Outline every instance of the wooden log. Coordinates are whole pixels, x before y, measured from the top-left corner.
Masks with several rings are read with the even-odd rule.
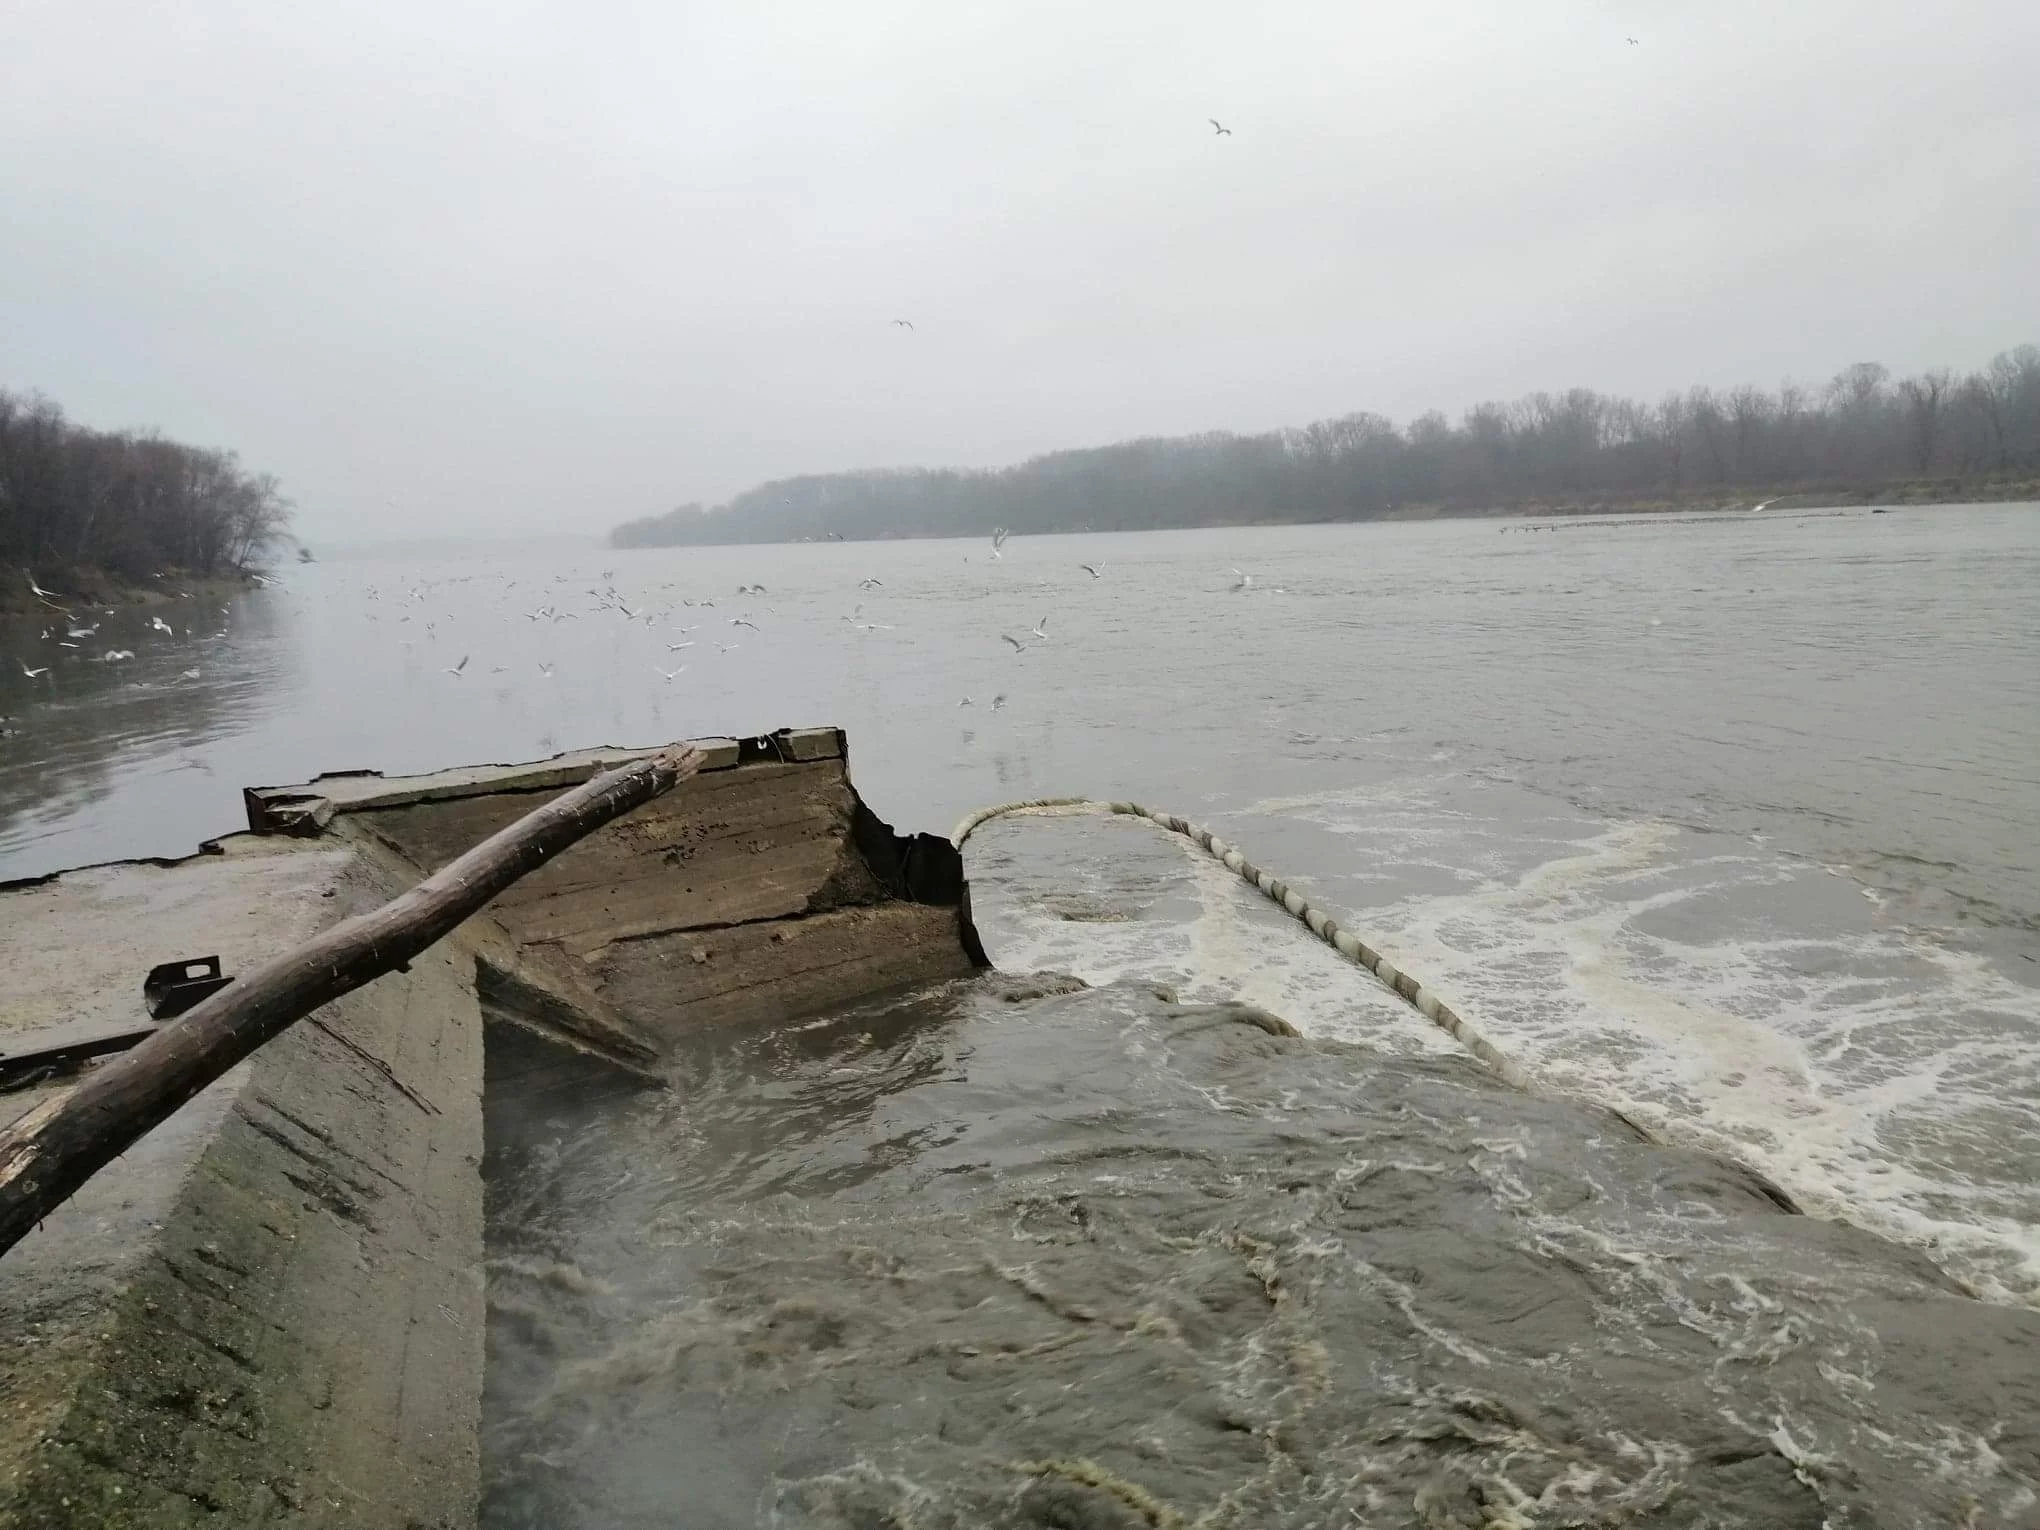
[[[322,1005],[410,961],[516,881],[595,830],[697,773],[702,756],[690,746],[676,745],[589,780],[500,831],[378,910],[339,923],[297,949],[254,968],[145,1040],[0,1132],[0,1254],[15,1244],[98,1170],[255,1049]]]

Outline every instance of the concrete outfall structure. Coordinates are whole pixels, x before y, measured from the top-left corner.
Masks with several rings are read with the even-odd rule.
[[[894,835],[855,795],[839,730],[808,728],[747,740],[705,740],[702,775],[595,834],[525,879],[423,957],[319,1010],[229,1072],[0,1258],[0,1528],[220,1523],[456,1527],[475,1523],[484,1334],[481,1159],[485,1027],[508,1024],[652,1076],[667,1045],[697,1026],[816,1012],[886,988],[967,974],[983,966],[956,851],[943,839]],[[246,793],[250,828],[182,862],[105,865],[0,888],[0,1054],[61,1028],[134,1026],[145,972],[159,962],[219,953],[231,974],[383,901],[554,794],[634,755],[615,749],[405,779],[355,773]],[[65,1084],[55,1077],[0,1098],[0,1119],[14,1120]]]

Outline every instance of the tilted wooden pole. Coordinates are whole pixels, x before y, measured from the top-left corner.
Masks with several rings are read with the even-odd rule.
[[[0,1253],[4,1253],[105,1165],[255,1049],[320,1006],[408,962],[513,883],[599,827],[667,791],[699,770],[702,756],[690,746],[677,745],[587,781],[497,833],[376,911],[343,921],[293,951],[267,961],[213,994],[178,1019],[0,1132]]]

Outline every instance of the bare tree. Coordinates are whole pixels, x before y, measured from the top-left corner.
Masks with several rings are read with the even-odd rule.
[[[93,564],[133,578],[174,568],[204,573],[243,567],[273,544],[288,523],[289,507],[272,476],[247,474],[232,454],[183,446],[154,435],[100,432],[74,425],[49,399],[0,393],[0,561],[47,568]]]
[[[824,535],[938,535],[1006,528],[1036,531],[1202,525],[1311,517],[1363,518],[1409,502],[1476,508],[1539,500],[1579,501],[1682,495],[1695,489],[1869,488],[1902,476],[1933,471],[2040,471],[2040,347],[2007,350],[1971,379],[1935,371],[1897,386],[1881,363],[1857,362],[1816,391],[1788,381],[1775,390],[1694,388],[1647,405],[1579,388],[1475,405],[1454,422],[1433,411],[1401,430],[1379,415],[1359,411],[1292,429],[1249,435],[1220,432],[1053,453],[994,472],[895,470],[801,477],[764,484],[713,510],[688,507],[618,529],[619,542],[723,542]]]
[[[1951,381],[1949,372],[1944,369],[1905,379],[1898,388],[1904,402],[1914,470],[1923,475],[1930,471],[1936,458],[1945,404]]]

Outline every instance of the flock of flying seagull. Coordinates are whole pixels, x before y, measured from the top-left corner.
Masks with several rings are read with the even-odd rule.
[[[87,661],[103,664],[116,664],[135,659],[137,655],[134,649],[109,647],[95,655],[82,652],[100,632],[101,620],[95,620],[87,624],[71,607],[61,604],[65,597],[43,587],[30,575],[27,581],[32,597],[62,620],[41,629],[38,641],[55,644],[56,649],[79,652]],[[34,666],[17,654],[16,663],[24,678],[33,681],[52,675],[53,661]],[[150,631],[175,637],[177,629],[159,615],[152,615],[148,624]],[[192,668],[182,672],[180,679],[195,680],[201,677],[200,669]],[[115,615],[114,608],[104,606],[96,614],[101,617]],[[226,636],[223,631],[208,635],[207,641]],[[189,600],[190,596],[181,592],[176,599]],[[193,628],[185,627],[185,636],[193,636]],[[220,608],[221,617],[228,615],[226,608]]]
[[[687,671],[688,665],[672,658],[706,643],[722,655],[737,650],[737,630],[762,631],[748,611],[720,618],[731,630],[729,642],[697,637],[708,618],[687,624],[684,613],[704,613],[716,607],[713,599],[684,599],[655,610],[647,599],[626,600],[614,583],[615,570],[604,570],[599,584],[586,589],[595,602],[585,613],[565,608],[570,595],[552,594],[533,609],[523,610],[521,602],[502,619],[544,626],[607,614],[654,629],[664,622],[666,659],[651,668],[668,685]],[[459,575],[447,580],[422,582],[385,600],[385,591],[371,585],[363,592],[370,608],[363,613],[368,622],[411,627],[416,636],[402,638],[402,647],[415,648],[421,639],[437,642],[445,616],[428,616],[427,596],[437,583],[464,583],[481,575]],[[79,650],[100,632],[99,620],[85,624],[53,593],[29,578],[30,594],[63,620],[40,634],[63,650]],[[1003,631],[998,636],[1016,655],[1050,640],[1049,613],[1045,613],[1022,636]],[[865,633],[893,631],[894,625],[868,618],[862,601],[840,620],[854,630]],[[463,652],[456,663],[442,666],[441,672],[459,681],[484,671],[473,666],[473,652]],[[109,648],[96,656],[80,652],[80,657],[100,664],[117,664],[137,657],[133,649]],[[1010,533],[1003,527],[992,531],[990,560],[1003,561]],[[1229,593],[1239,594],[1255,589],[1254,576],[1235,567]],[[52,664],[33,665],[16,658],[23,676],[34,682],[52,674]],[[763,583],[743,583],[735,589],[739,597],[758,598],[769,595]],[[149,631],[175,637],[178,630],[159,615],[149,617]],[[866,576],[856,587],[862,592],[882,592],[886,586],[878,576]],[[549,680],[556,676],[555,660],[537,660],[539,677]],[[1077,566],[1095,582],[1105,576],[1099,565],[1081,561]],[[572,576],[560,573],[551,579],[551,590],[566,585]],[[1002,692],[991,699],[992,710],[1003,709],[1007,698]],[[182,680],[200,679],[201,670],[193,667],[181,673]],[[500,675],[512,666],[498,662],[485,672]],[[967,695],[956,704],[961,708],[975,705]],[[206,635],[207,642],[227,635],[222,630]],[[505,593],[517,588],[513,579]]]
[[[652,602],[638,597],[634,606],[616,589],[614,570],[604,570],[599,584],[586,588],[596,602],[586,613],[563,609],[558,597],[521,614],[528,623],[549,624],[608,614],[652,628],[664,622],[675,641],[666,642],[667,662],[653,662],[652,671],[669,684],[688,670],[686,662],[667,668],[671,656],[697,647],[705,640],[691,635],[701,631],[703,623],[674,624],[673,617],[715,608],[714,599],[684,599],[655,610]],[[398,623],[420,622],[419,629],[427,639],[438,639],[439,620],[420,620],[418,614],[430,587],[420,584],[399,599]],[[1045,613],[1023,636],[1001,631],[1000,638],[1016,655],[1050,639],[1049,614]],[[866,633],[894,631],[894,625],[867,617],[862,601],[840,620],[854,630]],[[993,529],[989,551],[992,562],[1004,560],[1009,533],[1004,527]],[[480,671],[469,668],[474,655],[464,652],[457,663],[442,667],[442,672],[458,680]],[[720,618],[732,629],[762,630],[748,613]],[[1231,594],[1255,589],[1253,575],[1234,568]],[[739,584],[734,593],[743,598],[767,597],[769,593],[764,583]],[[859,592],[884,592],[885,582],[875,575],[859,580]],[[1081,561],[1077,566],[1095,582],[1105,576],[1097,564]],[[540,676],[550,680],[556,673],[554,661],[537,661]],[[722,655],[737,650],[736,641],[710,643]],[[1008,699],[1003,692],[992,697],[991,710],[1003,710]],[[371,602],[382,602],[382,592],[372,587],[365,592]],[[502,674],[512,667],[497,663],[487,673]],[[956,703],[961,708],[975,705],[974,698],[967,695]],[[555,588],[566,583],[570,576],[561,574],[551,580]],[[405,647],[416,646],[417,638],[404,639]],[[463,575],[450,582],[462,582],[475,576]]]

